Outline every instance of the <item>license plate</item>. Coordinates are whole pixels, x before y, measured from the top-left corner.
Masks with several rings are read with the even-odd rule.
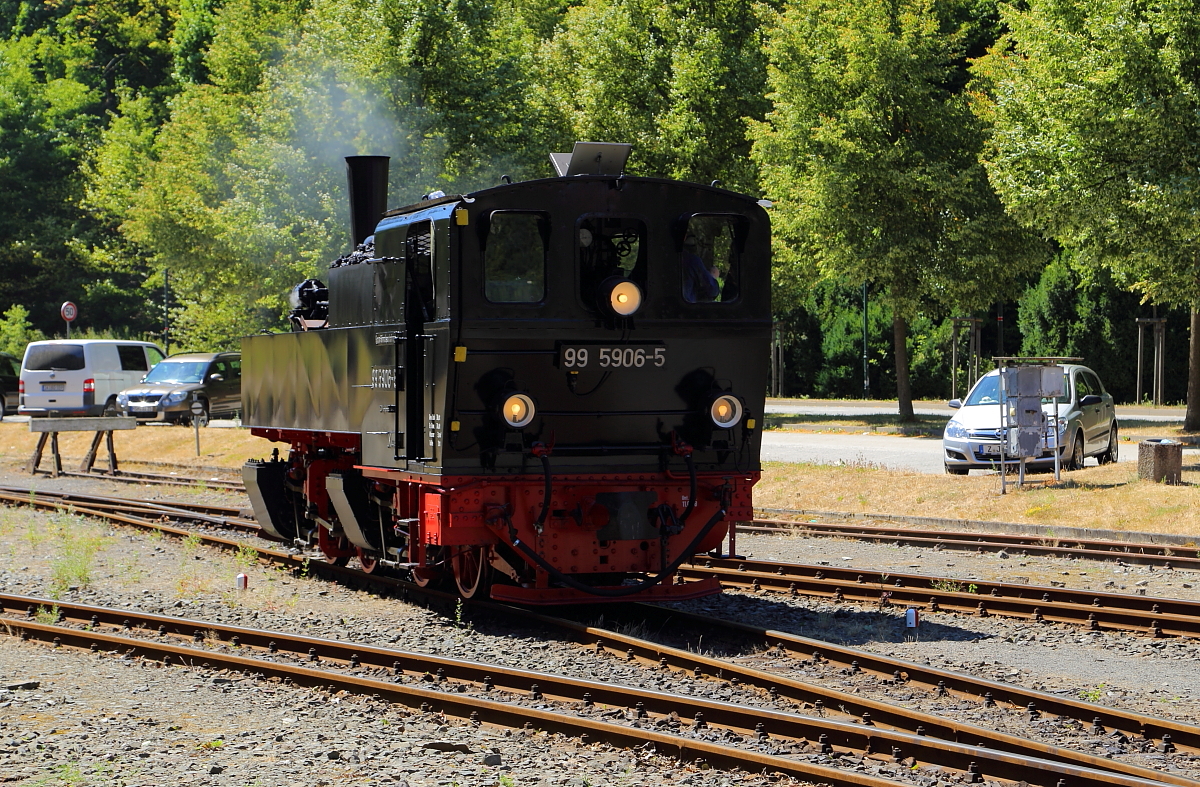
[[[41,383],[41,390],[44,392],[63,392],[65,389],[65,382],[55,382],[53,383]]]
[[[153,411],[155,408],[155,406],[150,404],[134,404],[130,405],[130,409],[136,411]]]
[[[559,352],[559,366],[568,369],[649,369],[665,367],[667,360],[667,347],[660,345],[634,345],[606,346],[602,345],[568,346],[563,345]]]
[[[985,455],[993,455],[1000,456],[1000,445],[981,445],[979,448],[979,453]]]

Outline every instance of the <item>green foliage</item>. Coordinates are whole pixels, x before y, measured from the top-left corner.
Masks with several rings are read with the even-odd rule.
[[[21,305],[14,305],[4,312],[3,320],[0,320],[0,351],[23,359],[25,348],[30,342],[40,340],[45,338],[41,332],[33,328],[28,318],[30,312]]]
[[[1134,287],[1159,303],[1193,306],[1200,302],[1200,238],[1196,219],[1200,196],[1194,152],[1200,139],[1200,64],[1194,46],[1200,35],[1200,10],[1194,2],[1146,5],[1122,0],[1098,0],[1080,5],[1035,0],[1027,4],[1003,7],[1003,18],[1011,32],[975,67],[981,79],[977,111],[995,125],[986,158],[990,177],[1012,213],[1029,225],[1041,228],[1087,259],[1109,262],[1121,282]]]
[[[811,278],[813,266],[823,277],[852,285],[869,281],[900,321],[909,321],[931,305],[967,310],[984,307],[1041,261],[1041,245],[1006,216],[977,159],[986,131],[971,113],[963,91],[965,54],[988,31],[971,19],[970,7],[956,0],[911,0],[846,4],[823,0],[799,0],[774,17],[767,45],[769,96],[775,104],[764,122],[750,122],[754,159],[760,164],[766,193],[775,203],[773,218],[779,264],[796,269],[794,279]],[[907,367],[897,362],[902,414],[912,407],[906,401]]]
[[[950,0],[842,4],[824,0],[805,0],[790,6],[776,18],[766,49],[772,61],[768,79],[774,106],[764,123],[751,123],[755,159],[761,164],[767,194],[776,201],[775,224],[783,258],[795,265],[815,263],[823,275],[855,283],[870,280],[905,317],[915,314],[927,297],[960,309],[982,308],[994,300],[997,291],[1040,260],[1038,245],[1005,216],[976,158],[985,134],[962,95],[963,55],[979,34],[964,5]]]
[[[567,10],[560,30],[543,50],[541,87],[549,105],[565,121],[564,145],[575,139],[601,139],[634,143],[630,172],[704,182],[720,178],[726,186],[755,194],[757,175],[748,157],[749,143],[742,125],[743,118],[761,119],[769,107],[764,94],[766,63],[757,8],[744,0],[722,0],[705,4],[643,0],[587,0]]]
[[[1191,307],[1193,335],[1200,327],[1200,234],[1197,230],[1200,182],[1196,177],[1195,149],[1200,141],[1200,63],[1195,48],[1200,26],[1196,2],[1144,4],[1121,0],[1095,0],[1079,6],[1039,0],[1002,10],[1011,32],[977,64],[981,88],[976,111],[996,126],[987,155],[990,176],[1011,212],[1026,224],[1040,228],[1085,260],[1110,265],[1118,280],[1158,304]],[[1200,344],[1194,334],[1189,366],[1187,430],[1200,429]]]
[[[1137,316],[1150,317],[1151,309],[1141,305],[1139,296],[1119,286],[1108,269],[1080,262],[1075,255],[1063,251],[1045,268],[1038,284],[1026,291],[1019,304],[1019,322],[1023,341],[1021,352],[1027,355],[1061,355],[1081,357],[1085,363],[1097,372],[1105,387],[1119,401],[1132,402],[1136,393],[1136,364],[1129,363],[1137,357]],[[1177,312],[1168,317],[1167,368],[1177,369],[1186,367],[1186,319]],[[1186,377],[1168,374],[1166,378],[1165,400],[1181,401],[1186,395]],[[1152,331],[1146,330],[1144,393],[1151,390]]]
[[[39,604],[34,615],[36,621],[44,625],[53,625],[59,622],[60,614],[60,608],[56,605],[48,607]]]
[[[58,598],[72,586],[84,586],[90,582],[95,557],[105,544],[105,538],[94,528],[75,516],[62,515],[54,517],[50,530],[55,546],[55,555],[51,562],[51,597]]]

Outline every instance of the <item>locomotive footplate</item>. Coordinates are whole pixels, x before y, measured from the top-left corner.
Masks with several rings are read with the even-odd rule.
[[[527,605],[554,605],[581,603],[678,601],[694,599],[721,593],[720,581],[714,576],[705,579],[680,585],[667,580],[660,584],[631,596],[612,598],[596,596],[569,588],[531,588],[506,585],[492,585],[491,594],[492,600]]]

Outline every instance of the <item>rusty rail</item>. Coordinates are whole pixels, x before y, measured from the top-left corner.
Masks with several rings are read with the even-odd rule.
[[[1074,557],[1131,564],[1200,570],[1200,546],[1190,546],[1069,537],[1040,536],[929,529],[895,526],[865,525],[840,522],[821,522],[758,518],[751,524],[738,526],[739,532],[779,532],[783,530],[801,531],[807,535],[852,538],[861,540],[974,551],[985,550],[1014,550],[1028,555]]]
[[[861,570],[817,565],[712,558],[680,569],[685,578],[718,577],[724,586],[754,591],[761,590],[844,601],[916,607],[933,611],[948,611],[988,617],[992,615],[1082,625],[1091,630],[1118,630],[1148,634],[1153,637],[1170,636],[1200,636],[1200,602],[1166,598],[977,580],[959,580],[926,575]]]
[[[118,650],[159,660],[217,666],[392,697],[406,705],[507,726],[520,726],[530,721],[576,735],[591,732],[608,741],[624,746],[633,734],[653,741],[682,759],[701,751],[709,761],[726,763],[728,767],[767,769],[811,779],[817,776],[844,784],[843,772],[781,757],[686,737],[653,732],[666,720],[692,716],[691,734],[700,734],[715,724],[768,746],[789,743],[829,754],[840,751],[906,765],[933,764],[959,771],[967,781],[981,780],[983,775],[1050,787],[1066,777],[1073,784],[1122,785],[1197,784],[1190,780],[1032,742],[1019,751],[1002,751],[991,742],[977,746],[859,724],[815,718],[687,696],[355,644],[128,611],[58,603],[59,614],[92,630],[5,619],[8,628],[63,646]],[[587,717],[596,703],[627,709],[634,728]],[[570,705],[549,710],[487,699],[479,695],[504,690],[543,704]],[[163,642],[174,635],[200,642],[220,641],[222,650],[191,648]],[[131,630],[140,629],[157,641],[98,631],[105,624]],[[52,600],[4,596],[4,606],[53,605]],[[311,666],[318,663],[352,669],[360,674],[349,675]],[[308,666],[280,661],[285,656],[307,660]],[[430,687],[397,682],[413,679]],[[447,696],[474,692],[474,697]]]

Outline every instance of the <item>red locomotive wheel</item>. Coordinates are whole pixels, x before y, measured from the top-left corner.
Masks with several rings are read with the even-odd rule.
[[[329,537],[322,527],[319,542],[326,563],[343,568],[349,563],[350,557],[354,555],[353,547],[344,536],[334,540]]]
[[[367,574],[382,573],[380,563],[377,557],[366,552],[361,548],[357,548],[357,555],[362,571]]]
[[[490,548],[486,546],[466,546],[457,548],[452,558],[452,564],[456,584],[462,597],[467,599],[488,597],[490,592],[492,569],[490,563]]]
[[[411,581],[422,588],[434,585],[444,578],[445,559],[443,552],[444,548],[437,546],[426,546],[426,564],[412,569],[411,574]]]

